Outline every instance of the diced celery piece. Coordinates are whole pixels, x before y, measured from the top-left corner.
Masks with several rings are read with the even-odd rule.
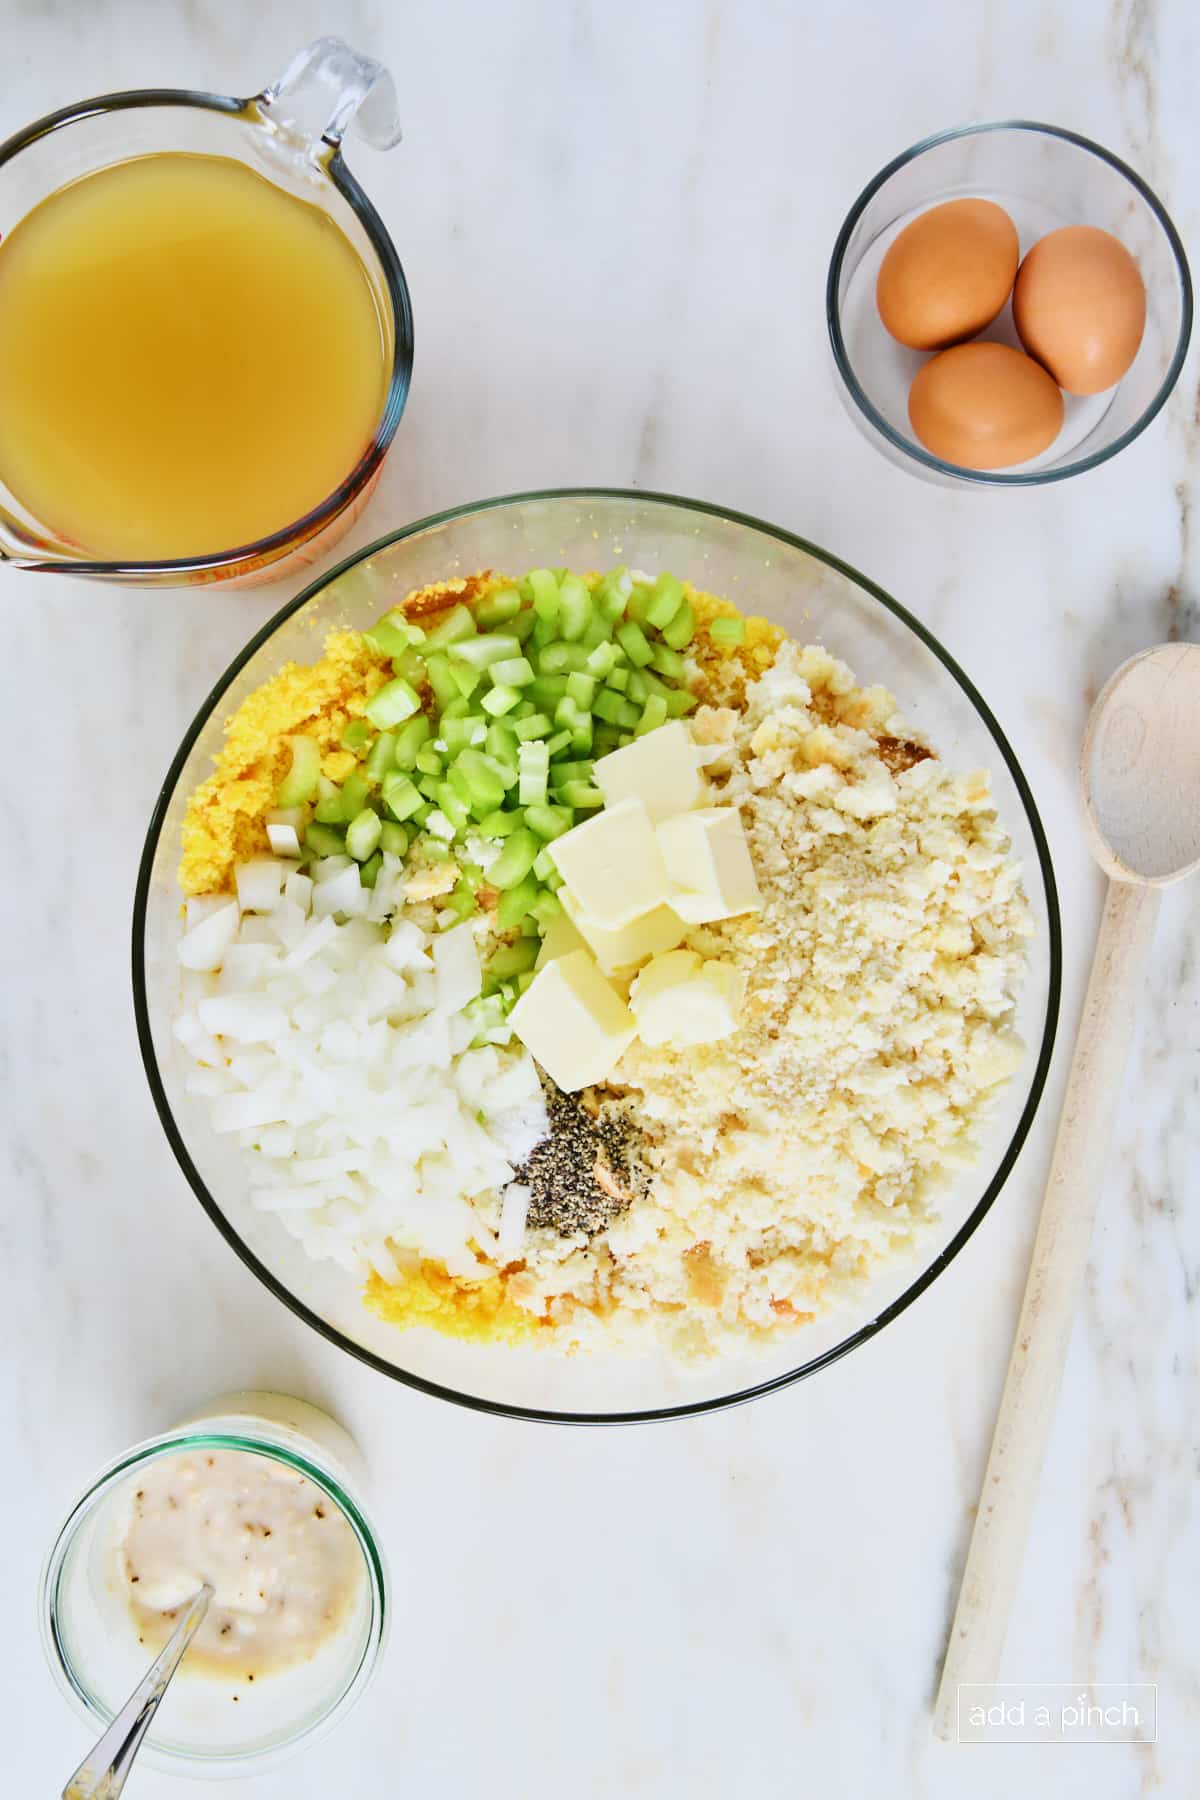
[[[626,691],[633,671],[624,665],[618,665],[613,668],[607,677],[605,685],[612,690],[622,693]]]
[[[476,750],[467,748],[462,751],[451,773],[459,776],[466,785],[466,801],[472,812],[481,817],[500,807],[504,799],[505,783],[499,779],[489,761]]]
[[[686,680],[687,670],[684,660],[679,654],[664,643],[659,643],[654,646],[650,667],[666,678],[676,681]]]
[[[572,672],[567,679],[567,696],[573,699],[581,708],[590,709],[594,699],[597,685],[595,677],[582,672]]]
[[[372,783],[364,771],[356,769],[348,774],[341,788],[342,819],[348,823],[367,805]]]
[[[373,855],[381,842],[382,823],[378,815],[371,808],[363,808],[351,820],[347,826],[345,844],[346,852],[359,863],[364,862]]]
[[[723,647],[732,647],[743,643],[746,635],[746,622],[744,617],[722,615],[711,620],[708,627],[709,636],[716,645]]]
[[[362,718],[352,720],[347,726],[340,741],[340,747],[357,755],[367,750],[372,740],[373,734],[369,722]]]
[[[485,835],[496,838],[509,836],[523,828],[523,813],[518,810],[504,810],[498,809],[489,813],[479,821],[479,830]]]
[[[606,639],[590,650],[586,658],[586,672],[600,680],[605,680],[616,666],[616,658],[614,654],[614,646]]]
[[[566,676],[562,674],[539,676],[528,686],[526,692],[536,705],[546,710],[551,710],[566,693]]]
[[[628,619],[640,625],[645,621],[646,613],[652,591],[646,584],[640,582],[635,584],[627,605],[626,614]]]
[[[476,630],[474,618],[468,608],[461,604],[456,604],[427,635],[425,641],[426,653],[439,651],[448,646],[474,636]]]
[[[417,814],[422,805],[421,794],[408,775],[399,770],[392,770],[383,777],[382,792],[384,803],[397,821],[401,822]]]
[[[572,732],[582,724],[589,714],[567,693],[556,705],[554,716],[555,724]]]
[[[546,737],[553,732],[553,724],[551,718],[543,712],[536,711],[524,717],[518,717],[514,720],[512,728],[519,740],[525,740]]]
[[[642,668],[650,663],[652,655],[651,648],[639,624],[630,619],[616,628],[616,638],[635,667]]]
[[[362,634],[364,642],[378,655],[389,658],[399,656],[412,645],[423,640],[425,632],[418,626],[410,624],[401,609],[392,609]]]
[[[440,723],[444,723],[447,719],[469,717],[478,712],[478,708],[472,706],[469,698],[456,694],[442,709]]]
[[[646,608],[646,622],[652,626],[659,629],[668,624],[675,615],[684,597],[682,583],[674,575],[665,572],[659,574]]]
[[[386,820],[381,823],[380,849],[385,853],[400,857],[404,856],[408,848],[409,834],[405,827],[390,820]]]
[[[662,630],[662,636],[667,645],[676,650],[682,650],[691,642],[695,632],[695,618],[691,604],[685,598],[680,604],[673,618]]]
[[[523,646],[534,632],[540,622],[532,609],[526,609],[518,614],[508,622],[507,629],[509,633],[517,638]]]
[[[465,749],[473,746],[484,738],[484,729],[481,720],[468,717],[462,718],[443,718],[440,728],[441,740],[445,743],[447,755],[456,755]]]
[[[418,751],[431,735],[431,723],[424,714],[418,714],[401,724],[395,734],[394,762],[397,767],[408,769],[415,767],[415,760]]]
[[[627,690],[628,699],[635,705],[635,710],[640,708],[648,697],[650,690],[648,680],[641,668],[630,669]]]
[[[538,657],[538,675],[558,675],[574,670],[586,670],[588,653],[578,644],[556,641],[543,648]]]
[[[574,824],[574,816],[571,807],[533,803],[526,808],[526,821],[528,826],[541,840],[550,841],[564,834]]]
[[[375,886],[382,864],[382,856],[377,850],[362,865],[359,872],[359,877],[361,885],[369,889]]]
[[[419,748],[414,759],[414,767],[422,774],[436,776],[440,776],[443,766],[442,757],[430,744],[426,743]]]
[[[435,809],[432,803],[422,800],[421,804],[412,816],[415,825],[420,828],[425,828]]]
[[[522,603],[519,591],[515,587],[497,588],[479,601],[475,608],[475,617],[478,624],[488,629],[507,621],[520,611]]]
[[[517,886],[527,876],[540,849],[540,840],[529,830],[523,829],[509,835],[499,855],[488,870],[488,879],[491,885],[503,891]]]
[[[432,804],[437,805],[439,789],[445,777],[443,773],[434,775],[424,774],[418,775],[416,784],[421,794]]]
[[[599,646],[609,642],[611,633],[611,623],[605,619],[596,606],[593,599],[591,615],[581,637],[578,641],[583,649],[589,653]]]
[[[520,644],[516,637],[506,632],[482,635],[457,641],[450,645],[448,654],[451,659],[464,662],[477,669],[485,668],[499,661],[517,656],[520,652]]]
[[[518,998],[528,990],[535,978],[533,971],[526,971],[517,976],[515,980],[515,986]],[[546,896],[552,899],[553,896]]]
[[[521,699],[521,689],[512,686],[500,685],[492,688],[483,697],[481,703],[485,711],[492,717],[498,717],[512,710]]]
[[[510,978],[532,969],[537,957],[539,946],[537,938],[522,938],[511,945],[501,946],[491,957],[488,964],[489,973],[500,980]]]
[[[486,747],[487,753],[503,760],[515,762],[517,750],[518,734],[512,722],[507,719],[495,720],[486,727]]]
[[[396,734],[392,732],[383,732],[375,741],[366,759],[364,766],[365,774],[371,782],[378,784],[382,779],[385,772],[394,765]]]
[[[345,845],[343,833],[331,826],[314,820],[306,828],[304,839],[306,846],[318,857],[345,854]]]
[[[557,732],[546,740],[548,753],[552,760],[571,746],[571,733],[568,729]]]
[[[443,655],[434,655],[429,658],[427,664],[427,676],[440,708],[461,697],[447,657]]]
[[[604,576],[596,589],[596,598],[600,609],[607,621],[614,622],[623,616],[634,586],[632,577],[626,568],[618,567]]]
[[[539,884],[530,875],[502,894],[497,909],[497,923],[501,930],[509,930],[519,925],[537,899],[540,891]],[[510,845],[515,840],[509,840]]]
[[[491,666],[489,672],[495,685],[500,686],[523,687],[534,680],[534,670],[529,661],[523,656],[516,656],[499,660]]]
[[[549,884],[556,872],[556,867],[547,848],[543,848],[536,857],[533,867],[533,874],[542,881]],[[534,917],[538,916],[535,910]]]
[[[290,768],[279,784],[276,794],[276,804],[280,807],[289,807],[309,802],[316,792],[320,770],[321,753],[316,740],[306,735],[298,734],[287,738],[292,758]]]
[[[366,716],[378,729],[383,730],[398,724],[420,710],[420,700],[410,683],[398,676],[380,688],[367,703],[365,709]]]
[[[437,805],[452,825],[456,833],[465,832],[470,820],[469,808],[460,797],[448,778],[438,784],[436,798]]]
[[[577,576],[568,575],[560,582],[560,600],[561,610],[559,623],[561,636],[568,641],[576,641],[580,639],[591,620],[593,609],[591,596],[585,584]]]
[[[518,799],[521,806],[542,805],[546,803],[549,763],[548,752],[544,741],[521,742],[518,749],[518,774],[519,778]]]
[[[649,668],[638,671],[645,698],[656,693],[665,698],[672,689],[655,673]]]
[[[622,710],[626,703],[619,694],[606,687],[597,694],[593,702],[593,711],[596,717],[614,725],[620,724]]]
[[[529,648],[533,650],[544,648],[557,639],[557,621],[546,619],[534,613],[534,623],[526,641]]]
[[[542,618],[553,620],[558,618],[561,607],[558,578],[551,569],[534,569],[529,572],[527,578],[535,612]]]
[[[563,761],[557,764],[551,773],[552,784],[558,786],[567,780],[591,781],[594,773],[594,762],[589,759]]]
[[[563,803],[577,810],[588,810],[603,806],[604,796],[600,790],[580,781],[567,781],[558,791]]]
[[[658,728],[666,723],[668,715],[666,698],[652,694],[645,703],[640,721],[635,728],[635,736],[640,736]]]
[[[393,658],[391,663],[393,674],[407,680],[413,685],[419,685],[425,678],[425,665],[422,657],[414,647],[406,650],[400,655]]]
[[[467,881],[460,880],[446,900],[447,905],[457,916],[459,920],[464,919],[477,909],[477,895]]]
[[[598,758],[619,747],[619,732],[615,726],[607,723],[602,723],[595,726],[593,737],[594,756]]]
[[[543,927],[552,919],[562,913],[562,906],[556,895],[546,891],[539,895],[530,909],[532,916]],[[542,852],[535,861],[534,873],[539,875],[538,864],[546,853]]]
[[[469,665],[456,662],[449,662],[450,677],[454,682],[460,696],[469,699],[481,682],[483,674],[480,670]]]
[[[667,712],[670,717],[680,717],[692,711],[698,703],[698,697],[685,689],[676,689],[669,692],[666,697]]]

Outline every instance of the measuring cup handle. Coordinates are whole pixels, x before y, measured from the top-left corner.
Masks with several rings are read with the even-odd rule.
[[[281,77],[258,94],[257,101],[278,128],[293,133],[310,146],[338,146],[352,119],[358,135],[373,148],[385,150],[397,145],[401,137],[395,86],[389,70],[374,60],[360,55],[340,39],[327,36],[316,39],[293,58]]]

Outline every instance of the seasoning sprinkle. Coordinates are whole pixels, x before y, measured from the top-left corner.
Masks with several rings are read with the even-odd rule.
[[[550,1130],[515,1176],[532,1190],[527,1222],[529,1229],[550,1230],[561,1236],[580,1234],[590,1237],[608,1228],[648,1186],[648,1177],[641,1153],[643,1141],[622,1102],[588,1103],[577,1095],[564,1093],[547,1080],[543,1081]]]

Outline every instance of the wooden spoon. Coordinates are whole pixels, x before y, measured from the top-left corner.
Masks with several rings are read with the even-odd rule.
[[[995,1683],[1054,1413],[1098,1198],[1106,1174],[1108,1146],[1162,887],[1200,869],[1200,644],[1166,644],[1141,653],[1119,668],[1099,695],[1089,719],[1081,754],[1082,793],[1093,853],[1110,882],[1015,1339],[935,1706],[935,1729],[942,1738],[956,1737],[961,1685]]]

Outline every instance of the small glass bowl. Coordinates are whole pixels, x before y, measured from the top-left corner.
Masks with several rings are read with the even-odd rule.
[[[1142,432],[1162,407],[1180,375],[1190,337],[1194,304],[1188,264],[1178,233],[1157,197],[1135,172],[1109,152],[1075,132],[1021,120],[968,125],[932,136],[903,152],[874,177],[855,201],[836,239],[827,280],[827,321],[840,394],[855,424],[890,461],[942,486],[1035,487],[1080,473],[1109,460]],[[1018,230],[1022,257],[1039,237],[1065,224],[1091,224],[1110,231],[1134,254],[1146,284],[1146,327],[1135,362],[1119,383],[1101,395],[1065,396],[1065,419],[1057,440],[1038,457],[1007,470],[975,470],[948,463],[927,451],[912,435],[907,406],[910,383],[926,356],[896,343],[880,321],[875,302],[876,277],[885,252],[905,225],[932,206],[957,197],[989,198],[1006,208]],[[1019,347],[1009,304],[981,336]]]
[[[229,1395],[171,1431],[141,1442],[101,1470],[72,1509],[57,1536],[42,1572],[39,1609],[44,1650],[59,1687],[98,1738],[146,1671],[152,1654],[141,1646],[120,1590],[114,1553],[127,1491],[148,1463],[185,1451],[221,1449],[265,1456],[308,1478],[342,1512],[360,1547],[364,1569],[360,1595],[342,1632],[310,1661],[241,1690],[235,1705],[227,1682],[207,1674],[188,1680],[185,1661],[162,1702],[138,1759],[170,1774],[214,1778],[258,1774],[332,1730],[363,1692],[378,1665],[389,1622],[387,1576],[378,1541],[355,1493],[354,1446],[344,1432],[316,1409],[286,1396]]]

